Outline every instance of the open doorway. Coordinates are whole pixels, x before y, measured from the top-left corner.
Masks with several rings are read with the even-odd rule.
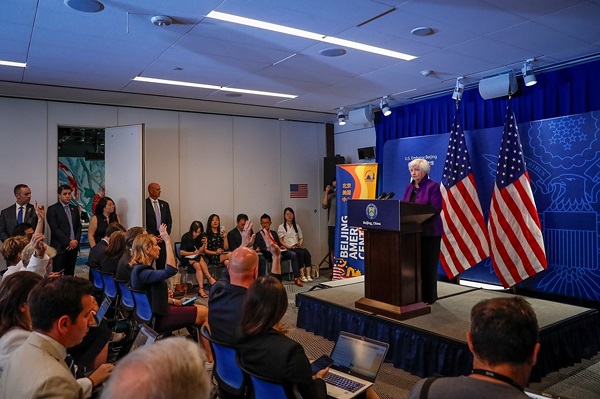
[[[72,127],[58,126],[58,185],[67,184],[72,187],[73,191],[72,203],[80,208],[84,233],[81,242],[82,246],[88,244],[87,235],[87,226],[96,204],[105,195],[105,128]]]

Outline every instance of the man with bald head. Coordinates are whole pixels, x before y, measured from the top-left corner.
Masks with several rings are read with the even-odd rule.
[[[232,252],[228,267],[228,273],[212,286],[208,303],[209,310],[208,315],[208,324],[210,328],[212,337],[219,342],[232,345],[236,343],[239,335],[239,324],[241,320],[242,307],[247,289],[251,285],[258,275],[258,267],[259,261],[257,252],[247,246],[252,246],[255,236],[251,234],[252,224],[249,220],[242,232],[242,245]],[[272,255],[272,263],[271,274],[281,281],[281,250],[265,232],[261,230],[260,233],[267,244],[267,248]]]
[[[166,224],[168,233],[171,234],[172,220],[169,204],[165,201],[159,199],[161,192],[161,186],[157,183],[153,182],[148,185],[148,197],[146,200],[146,221],[145,225],[146,231],[156,237],[158,244],[161,249],[158,257],[156,260],[156,269],[161,270],[165,268],[166,256],[166,250],[165,245],[159,233],[159,229],[162,223]]]

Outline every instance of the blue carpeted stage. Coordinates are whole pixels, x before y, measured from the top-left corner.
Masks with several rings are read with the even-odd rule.
[[[439,300],[432,306],[430,314],[401,322],[356,309],[353,303],[364,295],[364,284],[361,278],[351,279],[344,285],[335,284],[331,287],[298,294],[295,299],[298,310],[297,326],[331,340],[336,340],[341,330],[390,343],[390,347],[386,361],[401,369],[422,377],[437,374],[447,376],[467,374],[471,371],[472,356],[466,342],[466,334],[470,325],[470,311],[473,305],[484,299],[509,294],[502,292],[482,290],[439,282],[438,287]],[[532,298],[528,298],[539,319],[541,348],[537,363],[532,373],[531,381],[538,381],[547,374],[595,355],[600,351],[600,316],[596,310]]]

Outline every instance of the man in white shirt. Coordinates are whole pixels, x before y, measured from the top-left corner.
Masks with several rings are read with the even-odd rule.
[[[26,184],[17,184],[14,189],[14,194],[16,198],[16,203],[6,208],[0,212],[0,240],[4,241],[11,236],[13,230],[18,224],[27,223],[36,227],[38,219],[34,207],[30,202],[31,198],[31,190]]]

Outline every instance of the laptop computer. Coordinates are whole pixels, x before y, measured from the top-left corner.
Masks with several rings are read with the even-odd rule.
[[[108,297],[105,297],[103,301],[98,310],[94,316],[97,325],[100,324],[107,312],[112,302]]]
[[[334,347],[330,356],[333,362],[328,373],[324,379],[327,386],[327,393],[328,397],[339,399],[348,399],[356,397],[372,386],[375,380],[389,348],[389,344],[356,335],[342,331]]]
[[[136,336],[129,351],[130,352],[141,346],[153,344],[158,338],[159,334],[146,324],[139,324],[140,329],[136,335]]]

